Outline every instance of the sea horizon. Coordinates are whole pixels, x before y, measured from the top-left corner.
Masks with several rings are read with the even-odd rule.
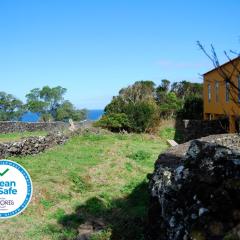
[[[93,121],[95,121],[100,119],[104,112],[104,110],[102,109],[87,109],[87,115],[86,120]],[[40,117],[40,114],[38,113],[26,112],[20,117],[19,121],[24,122],[38,122]]]

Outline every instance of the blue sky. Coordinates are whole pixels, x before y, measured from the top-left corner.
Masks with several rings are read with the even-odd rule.
[[[36,87],[61,85],[69,90],[65,97],[70,100],[78,107],[85,107],[91,109],[101,109],[110,101],[112,96],[117,94],[119,89],[133,83],[138,80],[152,80],[158,85],[163,77],[173,81],[180,81],[184,79],[200,83],[199,73],[203,73],[212,68],[210,63],[195,44],[198,39],[208,47],[212,42],[219,53],[221,61],[226,61],[221,51],[230,49],[239,50],[240,45],[239,16],[240,2],[235,0],[203,0],[199,1],[187,0],[171,0],[167,1],[155,0],[117,0],[94,0],[1,0],[0,5],[0,74],[1,90],[13,94],[23,100],[26,93]]]

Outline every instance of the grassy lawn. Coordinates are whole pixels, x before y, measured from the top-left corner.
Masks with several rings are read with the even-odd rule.
[[[3,134],[5,133],[0,133],[0,142],[4,142],[15,141],[22,139],[21,138],[33,136],[44,136],[48,133],[44,131],[35,131],[33,132],[19,132],[9,133]]]
[[[0,240],[9,239],[29,240],[36,239],[75,239],[78,234],[80,225],[91,220],[103,222],[106,227],[104,231],[92,237],[92,240],[123,239],[143,239],[143,225],[147,210],[146,206],[148,201],[146,174],[152,172],[154,163],[160,153],[167,148],[165,138],[141,134],[142,135],[132,134],[127,135],[113,134],[99,135],[87,134],[89,135],[76,136],[69,140],[65,145],[59,146],[38,155],[21,158],[11,158],[24,166],[29,172],[32,178],[34,190],[33,198],[28,208],[20,215],[12,219],[1,221],[0,236]]]

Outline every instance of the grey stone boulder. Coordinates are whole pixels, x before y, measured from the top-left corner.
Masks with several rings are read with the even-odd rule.
[[[195,140],[190,143],[190,147],[185,155],[177,158],[176,164],[162,164],[158,159],[154,172],[151,176],[149,186],[150,198],[149,216],[146,237],[146,239],[157,240],[188,240],[192,239],[201,240],[240,239],[240,154],[236,148],[232,149],[218,144]],[[228,144],[232,144],[231,140]],[[172,159],[174,154],[171,154]]]

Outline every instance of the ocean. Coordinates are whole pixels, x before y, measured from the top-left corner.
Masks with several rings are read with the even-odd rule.
[[[40,116],[41,115],[37,113],[27,112],[28,113],[24,113],[23,115],[20,119],[20,121],[25,122],[37,122],[39,120]],[[92,110],[88,110],[87,116],[87,120],[94,121],[98,120],[99,119],[100,119],[104,112],[104,110],[96,109]]]
[[[103,114],[104,112],[104,110],[88,110],[87,116],[87,120],[96,121],[94,120],[99,120]]]

